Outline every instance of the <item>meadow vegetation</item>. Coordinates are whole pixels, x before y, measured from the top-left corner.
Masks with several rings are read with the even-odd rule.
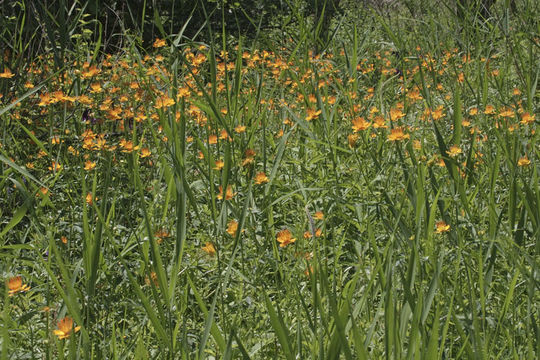
[[[60,19],[51,11],[41,14],[43,37],[24,31],[24,1],[13,2],[14,16],[3,17],[0,89],[0,276],[4,284],[0,298],[0,359],[537,359],[540,353],[539,312],[540,210],[538,122],[539,32],[538,4],[534,1],[499,1],[492,5],[487,18],[478,6],[439,5],[421,0],[402,1],[385,8],[345,0],[331,18],[307,13],[305,1],[281,1],[281,12],[267,24],[248,16],[255,30],[248,35],[204,20],[193,30],[189,16],[182,28],[169,28],[157,12],[144,15],[142,24],[157,31],[146,46],[140,28],[102,37],[104,25],[87,13],[85,1],[57,5],[64,15]],[[218,2],[190,14],[226,19],[233,11]]]

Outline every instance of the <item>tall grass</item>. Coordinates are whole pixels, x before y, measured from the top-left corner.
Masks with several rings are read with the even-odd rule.
[[[2,92],[0,156],[0,225],[1,271],[6,282],[2,305],[1,358],[183,358],[441,359],[536,358],[538,354],[538,267],[540,199],[537,168],[538,30],[534,2],[517,2],[519,13],[511,13],[509,1],[497,5],[490,20],[479,20],[474,8],[459,20],[450,9],[424,7],[420,17],[409,17],[402,12],[379,13],[369,8],[348,9],[327,34],[320,34],[322,24],[306,17],[299,3],[289,2],[290,16],[278,31],[259,34],[258,42],[231,36],[226,27],[207,44],[184,37],[185,27],[156,41],[153,50],[141,49],[138,37],[125,33],[125,49],[110,55],[100,53],[103,39],[86,43],[83,31],[77,49],[58,47],[28,64],[12,78],[0,78]],[[74,326],[63,340],[58,335],[59,319],[73,318]],[[70,14],[84,18],[84,8],[74,8]],[[21,38],[10,45],[21,48]]]

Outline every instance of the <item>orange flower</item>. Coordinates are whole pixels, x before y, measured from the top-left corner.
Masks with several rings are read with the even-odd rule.
[[[406,115],[400,110],[402,109],[396,108],[392,108],[390,111],[390,117],[391,121],[395,121],[399,119],[404,117]]]
[[[228,185],[227,188],[225,196],[225,200],[229,200],[233,198],[233,196],[237,193],[233,193],[233,191],[231,185]],[[219,187],[219,193],[217,196],[217,197],[219,200],[223,200],[223,189],[221,185]]]
[[[54,330],[53,333],[59,337],[59,339],[64,339],[69,338],[72,332],[77,332],[80,330],[80,326],[73,328],[73,319],[67,316],[66,316],[58,322],[58,330]]]
[[[400,141],[406,139],[407,139],[411,136],[409,134],[405,134],[402,127],[398,127],[391,129],[391,133],[388,136],[388,141]]]
[[[224,161],[221,160],[217,160],[214,165],[214,170],[219,170],[223,169],[224,165]]]
[[[229,235],[234,236],[235,236],[238,228],[238,222],[235,220],[231,220],[230,222],[229,220],[228,226],[226,231]]]
[[[209,135],[209,139],[208,140],[209,144],[217,144],[217,135],[211,134],[213,135]]]
[[[362,131],[368,129],[371,125],[372,124],[368,122],[362,117],[358,117],[352,120],[352,128],[354,131],[355,132]]]
[[[377,116],[373,119],[374,123],[374,128],[387,128],[387,126],[383,117],[381,116]]]
[[[88,160],[85,163],[84,170],[88,171],[93,170],[96,166],[96,162],[95,162]]]
[[[316,213],[315,211],[314,218],[318,220],[323,220],[324,216],[323,212],[321,211],[317,211]]]
[[[100,83],[93,83],[89,86],[91,87],[90,93],[101,93],[103,90]]]
[[[303,236],[304,236],[305,239],[308,239],[312,237],[312,235],[311,231],[306,231]],[[315,235],[316,237],[320,237],[322,235],[322,231],[319,227],[317,230],[316,228]]]
[[[445,221],[440,221],[436,223],[436,228],[435,232],[438,234],[439,234],[450,231],[450,225],[446,224]]]
[[[203,249],[202,250],[206,252],[208,255],[213,256],[215,255],[216,251],[215,247],[214,246],[211,242],[206,242],[205,246],[201,248]]]
[[[139,156],[141,157],[139,158],[145,158],[151,155],[151,151],[147,148],[142,148]]]
[[[256,153],[253,149],[247,149],[245,152],[245,157],[242,162],[242,166],[245,166],[254,162],[254,160]]]
[[[525,125],[528,124],[533,123],[535,120],[535,116],[533,113],[532,115],[528,112],[526,112],[521,115],[521,124]]]
[[[407,97],[411,100],[413,101],[422,100],[423,98],[420,93],[420,92],[418,88],[414,88],[407,93]]]
[[[227,140],[232,141],[232,139],[229,135],[225,129],[224,129],[222,130],[221,130],[219,138],[223,140]]]
[[[306,109],[307,115],[305,119],[306,121],[310,121],[314,119],[317,119],[320,114],[321,114],[321,110],[316,110],[318,111],[311,109]]]
[[[135,151],[139,149],[141,147],[139,146],[134,146],[133,142],[130,140],[121,139],[119,143],[119,144],[122,149],[121,151],[125,153],[130,153],[135,150]]]
[[[7,284],[7,286],[9,290],[8,292],[9,296],[12,296],[19,292],[24,292],[29,290],[30,288],[27,284],[23,284],[21,276],[16,276],[8,279]]]
[[[495,109],[493,105],[486,105],[484,112],[484,114],[489,115],[491,115],[495,113]]]
[[[357,134],[349,134],[347,138],[349,147],[352,148],[354,148],[359,137],[359,135]]]
[[[148,275],[146,275],[145,280],[146,285],[151,285],[151,281],[153,282],[154,286],[159,287],[159,283],[158,281],[157,274],[155,271],[151,271],[150,276],[149,278]]]
[[[154,233],[154,237],[155,237],[158,244],[160,244],[164,241],[162,240],[171,236],[170,235],[167,231],[167,230],[162,229],[160,230],[159,230]]]
[[[256,174],[255,179],[255,184],[259,185],[264,183],[268,183],[269,180],[267,176],[264,172],[260,172]]]
[[[51,165],[51,166],[48,167],[49,170],[54,172],[58,172],[58,171],[62,170],[62,165],[54,161],[53,161]]]
[[[39,192],[36,196],[40,196],[38,195],[40,194],[44,196],[46,196],[47,195],[49,191],[48,189],[44,187],[40,187]]]
[[[93,205],[94,198],[91,192],[87,192],[89,193],[87,194],[85,199],[87,204],[89,205]]]
[[[277,240],[280,244],[280,247],[284,247],[288,245],[289,244],[294,243],[297,239],[293,238],[291,233],[288,229],[284,229],[284,230],[279,231],[277,235]]]
[[[513,109],[509,108],[503,108],[499,113],[499,117],[513,118],[515,115],[515,113]]]
[[[156,38],[155,43],[154,41],[153,46],[154,48],[158,48],[162,47],[166,45],[166,41],[163,39]]]
[[[82,77],[86,79],[98,75],[101,71],[94,65],[93,65],[86,71],[82,72]]]
[[[433,120],[438,120],[445,116],[446,115],[443,111],[443,106],[438,106],[435,110],[431,111],[430,110],[431,117],[432,115]]]

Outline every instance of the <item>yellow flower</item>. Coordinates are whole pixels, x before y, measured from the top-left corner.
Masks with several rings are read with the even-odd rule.
[[[238,133],[244,133],[246,129],[246,126],[243,125],[239,125],[235,127],[235,132]]]
[[[529,160],[527,156],[523,156],[525,157],[521,157],[518,161],[518,166],[523,167],[530,165],[531,161]]]
[[[213,256],[215,255],[216,251],[215,247],[214,246],[211,242],[206,242],[205,246],[201,248],[203,249],[202,250],[206,252],[208,255]]]
[[[221,170],[224,166],[224,161],[220,160],[217,160],[214,165],[214,170],[219,170],[217,171]]]
[[[159,97],[157,98],[155,104],[155,108],[158,109],[165,107],[168,107],[174,105],[175,101],[167,96],[168,95],[163,95],[165,96]]]
[[[4,71],[5,72],[0,73],[0,78],[11,78],[15,76],[10,70],[9,68],[5,68]]]
[[[284,230],[279,231],[277,235],[277,240],[280,244],[280,247],[284,247],[288,245],[289,244],[293,243],[297,240],[294,238],[292,238],[292,234],[291,233],[288,229],[284,229]]]
[[[440,221],[436,223],[436,228],[435,232],[438,234],[445,233],[443,232],[448,232],[450,229],[450,225],[446,224],[444,221]]]
[[[445,152],[451,157],[455,157],[463,152],[462,151],[459,147],[457,147],[459,146],[453,145]]]
[[[398,127],[391,129],[391,133],[388,136],[388,141],[400,141],[406,139],[407,139],[411,136],[409,134],[405,134],[402,127]]]
[[[260,172],[256,174],[255,179],[255,184],[259,185],[264,183],[268,183],[269,180],[267,176],[264,172]]]
[[[7,283],[8,291],[9,296],[12,296],[19,292],[24,292],[29,290],[30,288],[27,284],[23,284],[21,276],[16,276],[8,279]]]
[[[60,340],[61,339],[64,339],[69,338],[72,332],[77,332],[80,330],[80,326],[73,328],[73,319],[67,316],[66,316],[58,322],[58,330],[54,330],[54,334],[58,336]]]

